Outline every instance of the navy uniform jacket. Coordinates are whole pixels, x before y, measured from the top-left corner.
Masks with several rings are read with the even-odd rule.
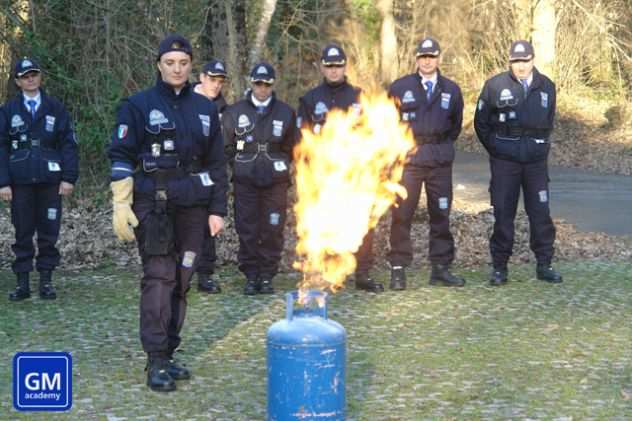
[[[216,106],[217,107],[220,118],[228,105],[221,91],[217,97],[213,99],[213,101]]]
[[[75,184],[78,178],[78,146],[71,119],[69,114],[61,102],[55,98],[48,95],[40,88],[41,102],[33,120],[30,112],[24,105],[22,92],[7,102],[0,110],[0,187],[16,184],[26,184],[45,183],[56,184],[62,181]]]
[[[223,124],[226,141],[225,151],[227,159],[233,163],[233,177],[235,181],[252,184],[259,187],[265,187],[276,183],[289,181],[289,168],[292,157],[292,151],[296,141],[296,117],[295,112],[288,104],[276,99],[274,92],[270,102],[262,114],[258,114],[250,95],[227,108],[223,115]]]
[[[170,172],[167,184],[167,194],[169,202],[181,206],[207,206],[209,214],[226,216],[226,201],[227,181],[223,148],[223,140],[216,106],[204,96],[195,94],[189,84],[185,85],[179,95],[175,94],[173,88],[159,79],[155,86],[123,100],[118,110],[116,126],[108,153],[112,163],[112,181],[134,176],[134,197],[144,196],[153,201],[155,190],[155,176],[159,171]]]
[[[532,81],[526,96],[520,82],[515,77],[511,71],[504,72],[493,77],[486,82],[480,95],[475,114],[474,125],[479,140],[491,155],[497,158],[506,159],[521,162],[533,162],[546,159],[550,148],[549,138],[553,128],[556,105],[556,90],[553,82],[534,68]]]
[[[297,125],[299,129],[307,128],[311,129],[314,133],[318,133],[326,121],[327,112],[334,109],[340,109],[345,112],[351,107],[360,108],[359,97],[361,93],[361,89],[349,84],[346,80],[338,86],[331,86],[325,81],[316,87],[307,92],[304,96],[299,99],[299,105]]]
[[[401,120],[408,123],[419,146],[415,152],[409,155],[408,165],[423,167],[433,167],[449,165],[453,162],[455,155],[454,143],[457,139],[462,129],[463,110],[463,98],[459,85],[437,73],[437,82],[433,89],[432,95],[429,102],[427,98],[426,91],[422,85],[422,77],[417,73],[407,75],[393,82],[389,89],[389,96],[395,99],[400,113]]]

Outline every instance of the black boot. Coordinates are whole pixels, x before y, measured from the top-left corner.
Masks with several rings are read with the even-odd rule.
[[[211,294],[217,294],[221,293],[221,289],[219,285],[212,276],[212,274],[198,273],[198,289],[199,291]]]
[[[191,378],[191,374],[190,370],[186,368],[186,366],[177,362],[174,357],[172,352],[168,358],[167,363],[167,373],[175,380],[187,380]]]
[[[389,286],[391,290],[406,290],[406,277],[405,268],[401,266],[393,266],[391,270],[391,277]]]
[[[9,301],[20,301],[25,299],[30,298],[31,294],[29,282],[29,272],[17,272],[17,278],[16,287],[15,291],[9,294]]]
[[[40,299],[56,299],[56,292],[52,284],[52,271],[40,271],[39,293]]]
[[[257,294],[259,288],[257,280],[250,278],[252,279],[248,279],[244,288],[244,294],[252,296]]]
[[[490,275],[490,286],[500,286],[507,283],[508,275],[508,271],[506,266],[497,266],[499,267],[494,267]]]
[[[376,293],[380,293],[384,291],[384,287],[383,284],[375,282],[369,275],[368,272],[355,272],[355,285],[356,289]]]
[[[154,391],[165,392],[173,391],[177,388],[174,380],[168,372],[168,361],[165,356],[151,356],[148,358],[147,371],[147,386]]]
[[[549,264],[541,265],[539,264],[536,271],[538,280],[542,280],[549,283],[560,283],[564,281],[560,273],[554,270]]]
[[[259,280],[258,285],[258,290],[259,294],[272,294],[275,292],[273,287],[272,280],[273,279],[264,278]]]
[[[433,264],[430,278],[429,283],[431,285],[438,285],[450,287],[463,287],[465,284],[465,280],[462,278],[454,275],[449,272],[448,265]]]

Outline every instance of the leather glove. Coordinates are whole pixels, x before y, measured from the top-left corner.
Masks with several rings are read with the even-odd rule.
[[[132,177],[127,177],[122,180],[111,182],[110,185],[113,195],[113,229],[118,239],[125,241],[133,241],[135,238],[133,228],[138,227],[138,221],[131,207],[133,200],[133,191],[134,181]]]

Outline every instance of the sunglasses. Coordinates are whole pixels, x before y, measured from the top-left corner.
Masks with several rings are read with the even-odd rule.
[[[254,84],[254,85],[259,87],[263,86],[270,87],[274,84],[262,81],[256,81],[252,83]]]

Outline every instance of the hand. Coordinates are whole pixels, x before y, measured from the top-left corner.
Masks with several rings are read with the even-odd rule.
[[[215,215],[209,215],[208,219],[208,223],[210,231],[211,236],[214,237],[222,231],[224,227],[224,222],[223,217]]]
[[[59,194],[63,196],[68,196],[72,193],[74,189],[74,185],[70,183],[63,181],[60,183],[59,190]]]
[[[12,190],[10,186],[8,186],[0,188],[0,198],[1,200],[10,201],[12,200]]]
[[[113,207],[113,229],[118,239],[124,241],[133,241],[135,237],[133,229],[138,226],[138,221],[131,207],[127,204],[119,203],[115,203]]]

